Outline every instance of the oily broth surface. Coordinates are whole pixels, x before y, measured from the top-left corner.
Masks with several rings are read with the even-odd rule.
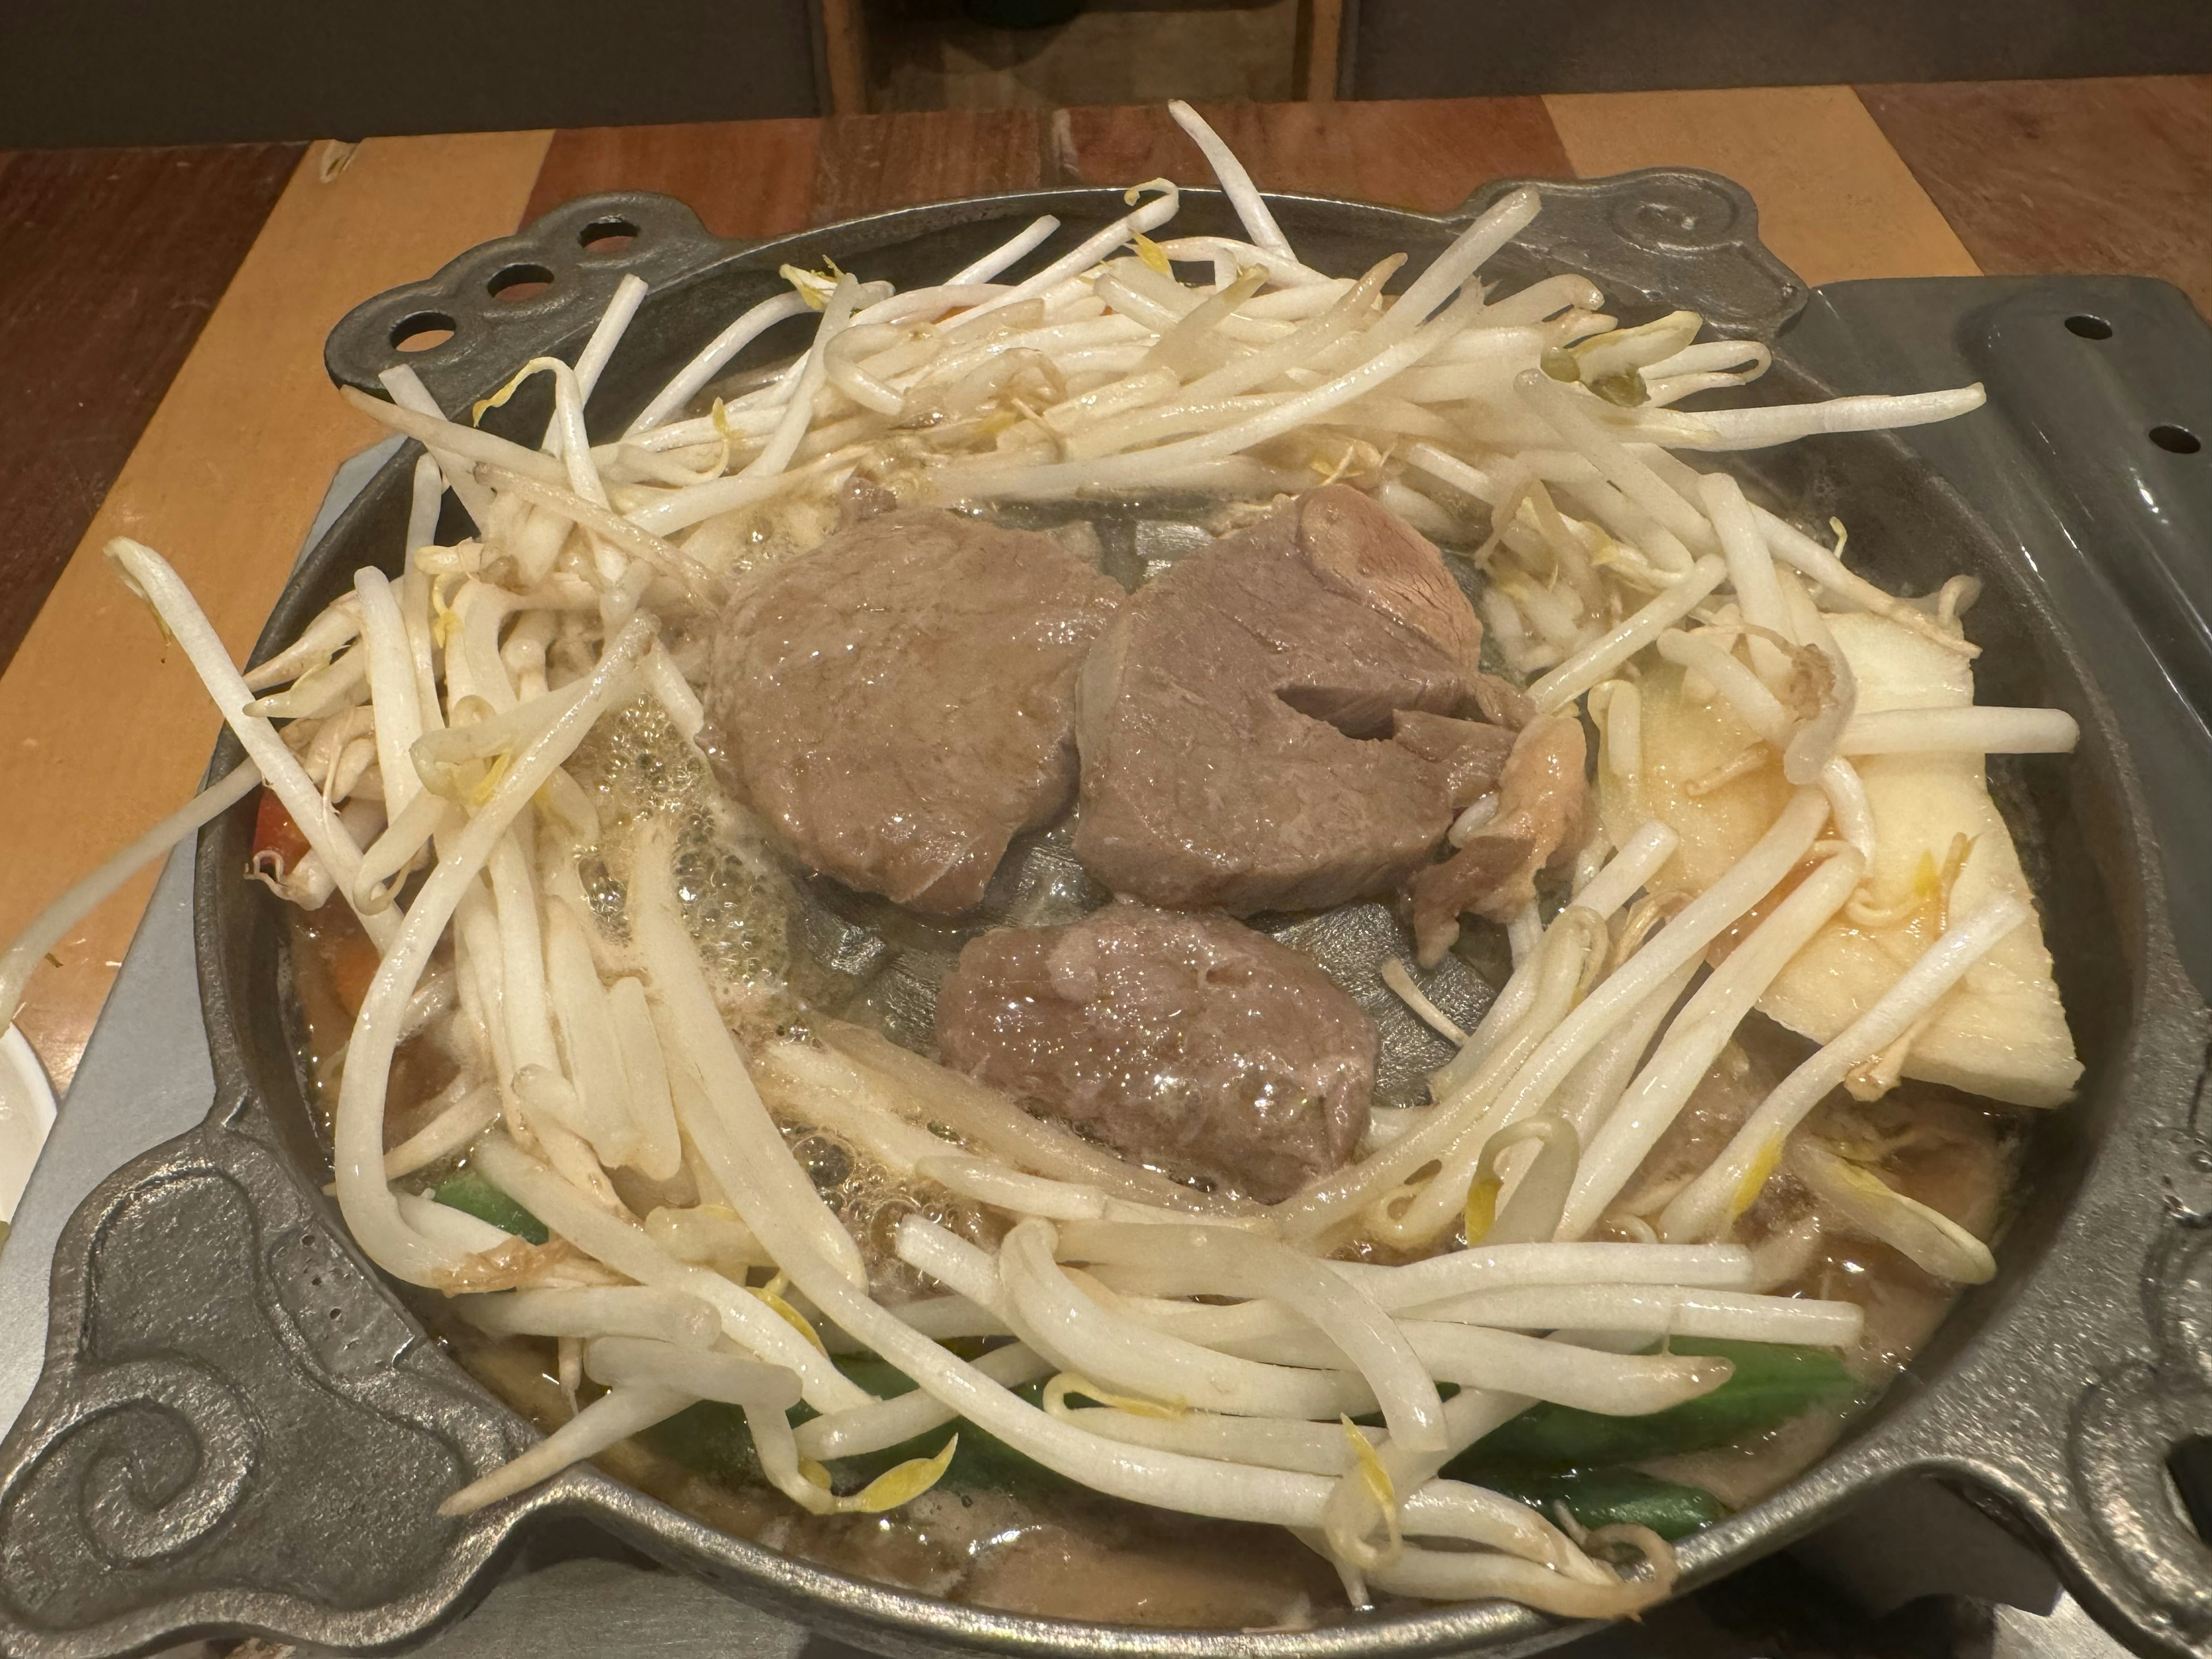
[[[673,830],[678,892],[728,1023],[745,1045],[805,1034],[810,1018],[826,1014],[874,1027],[909,1047],[932,1053],[934,989],[965,939],[988,924],[1046,925],[1073,920],[1107,898],[1072,859],[1065,824],[1018,842],[977,919],[954,925],[925,920],[792,867],[654,706],[641,701],[604,719],[568,769],[592,795],[602,824],[598,845],[574,848],[573,897],[589,906],[619,951],[627,947],[626,879],[639,834],[652,825]],[[1296,1626],[1347,1616],[1334,1571],[1281,1529],[1201,1520],[1108,1498],[1048,1476],[1024,1491],[941,1486],[889,1516],[805,1516],[738,1459],[710,1475],[676,1462],[647,1435],[595,1460],[611,1474],[708,1523],[799,1559],[903,1589],[1009,1612],[1188,1628]],[[1878,1149],[1886,1178],[1987,1238],[2002,1218],[2026,1138],[2021,1118],[1909,1082],[1881,1103],[1823,1106],[1822,1132]],[[787,1106],[778,1113],[796,1156],[864,1249],[877,1293],[897,1300],[929,1292],[889,1248],[898,1219],[918,1212],[988,1247],[1005,1231],[996,1217],[927,1182],[903,1182]],[[1942,1320],[1957,1294],[1885,1246],[1831,1235],[1800,1262],[1784,1291],[1855,1300],[1869,1310],[1865,1337],[1846,1360],[1872,1395],[1889,1382]],[[287,908],[301,1068],[326,1137],[339,1049],[374,957],[349,916]],[[1182,501],[1143,512],[1041,505],[1001,514],[1006,523],[1048,532],[1132,589],[1249,514],[1241,507]],[[1657,1193],[1709,1158],[1759,1097],[1810,1048],[1755,1015],[1631,1185]],[[1734,1508],[1758,1500],[1816,1461],[1842,1431],[1849,1413],[1809,1413],[1751,1442],[1645,1464],[1650,1473],[1704,1486]],[[471,1373],[543,1430],[566,1420],[550,1341],[487,1338],[425,1302],[435,1331]],[[453,1066],[432,1031],[402,1047],[386,1112],[387,1146],[418,1129]],[[730,532],[743,568],[763,568],[819,539],[827,521]],[[1783,1178],[1744,1220],[1743,1237],[1754,1243],[1802,1213],[1807,1196]],[[658,1186],[621,1171],[615,1184],[634,1210],[698,1201],[688,1172]],[[1462,956],[1495,975],[1493,928],[1471,927]],[[703,661],[703,640],[676,638],[671,646],[688,669]],[[458,1161],[421,1172],[426,1184],[459,1167]]]

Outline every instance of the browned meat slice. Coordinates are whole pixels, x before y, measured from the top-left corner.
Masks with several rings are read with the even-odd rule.
[[[1589,816],[1583,727],[1572,717],[1538,716],[1521,729],[1498,779],[1498,811],[1485,829],[1448,860],[1418,871],[1407,884],[1419,960],[1425,968],[1434,965],[1458,937],[1460,915],[1469,910],[1496,921],[1507,921],[1534,896],[1534,878],[1540,870],[1571,860],[1589,837]]]
[[[1480,624],[1429,544],[1353,489],[1328,485],[1182,562],[1129,600],[1085,666],[1077,699],[1083,787],[1075,848],[1086,867],[1119,893],[1174,907],[1317,908],[1393,887],[1428,856],[1452,816],[1446,768],[1388,739],[1398,711],[1455,714],[1474,692]]]
[[[1481,719],[1516,732],[1536,717],[1536,708],[1527,695],[1498,676],[1485,673],[1478,676],[1471,692]]]
[[[1048,823],[1063,810],[1074,785],[1073,686],[1083,658],[1111,616],[1121,590],[1045,536],[1005,530],[939,509],[907,509],[866,518],[838,532],[810,553],[771,568],[735,595],[718,628],[706,701],[726,778],[812,868],[927,912],[953,915],[978,902],[1012,835]]]
[[[1328,587],[1376,611],[1439,647],[1469,683],[1479,675],[1482,630],[1479,618],[1442,563],[1437,550],[1413,529],[1356,489],[1329,485],[1310,491],[1300,499],[1297,527],[1300,550],[1316,576]]]
[[[1398,710],[1394,716],[1392,738],[1415,754],[1443,769],[1450,805],[1457,811],[1496,787],[1502,769],[1516,742],[1515,732],[1504,726],[1439,715],[1421,710]]]
[[[1310,1176],[1343,1165],[1365,1133],[1379,1040],[1371,1018],[1307,957],[1215,913],[1168,913],[1123,900],[1066,927],[992,930],[969,942],[939,994],[937,1029],[945,1062],[1104,1141],[1126,1155],[1163,1168],[1206,1176],[1267,1202],[1285,1197]]]

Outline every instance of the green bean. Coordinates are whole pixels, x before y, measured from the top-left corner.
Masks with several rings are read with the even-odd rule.
[[[475,1217],[533,1244],[545,1244],[549,1237],[548,1230],[538,1218],[476,1170],[466,1170],[448,1177],[434,1190],[434,1201]]]
[[[1479,1483],[1531,1506],[1549,1518],[1555,1518],[1554,1505],[1563,1503],[1577,1523],[1590,1529],[1619,1523],[1644,1526],[1672,1542],[1724,1518],[1729,1510],[1711,1493],[1693,1485],[1660,1480],[1628,1468],[1607,1468],[1548,1474],[1502,1467],[1483,1468]]]
[[[1723,1445],[1762,1431],[1814,1407],[1847,1404],[1859,1387],[1835,1355],[1822,1349],[1718,1340],[1676,1338],[1668,1346],[1671,1353],[1721,1355],[1735,1362],[1735,1372],[1721,1388],[1664,1411],[1639,1417],[1613,1417],[1548,1404],[1539,1405],[1500,1426],[1444,1471],[1452,1475],[1463,1465],[1509,1465],[1552,1471],[1627,1464],[1653,1457]]]

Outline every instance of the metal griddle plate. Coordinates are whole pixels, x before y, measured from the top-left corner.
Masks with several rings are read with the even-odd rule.
[[[1758,244],[1750,200],[1724,179],[1675,170],[1546,189],[1540,241],[1507,251],[1499,276],[1582,269],[1638,314],[1680,299],[1730,332],[1776,336],[1778,359],[1760,399],[1988,381],[1988,412],[1902,435],[1831,439],[1741,459],[1755,488],[1814,518],[1848,504],[1856,550],[1879,576],[1923,587],[1965,563],[1992,589],[1973,617],[1985,700],[2060,701],[2083,721],[2084,748],[2071,762],[2000,765],[1999,789],[2026,812],[2072,1018],[2092,1068],[2081,1102],[2042,1123],[2024,1206],[2001,1243],[1999,1279],[1972,1291],[1899,1382],[1826,1462],[1771,1499],[1686,1543],[1680,1556],[1692,1585],[1805,1534],[1870,1490],[1912,1472],[1948,1480],[2039,1542],[2096,1616],[2144,1651],[2212,1656],[2212,1557],[2175,1502],[2167,1456],[2212,1425],[2212,1151],[2197,1135],[2212,969],[2212,880],[2201,846],[2212,811],[2212,453],[2174,453],[2147,435],[2160,426],[2212,438],[2212,331],[2165,284],[2127,279],[1870,282],[1807,294]],[[236,877],[247,830],[241,814],[205,833],[191,896],[215,1103],[199,1126],[119,1168],[86,1196],[55,1245],[46,1370],[0,1450],[0,1653],[93,1659],[205,1631],[252,1631],[337,1648],[389,1649],[419,1638],[482,1594],[488,1565],[555,1516],[580,1516],[769,1611],[883,1651],[1314,1659],[1536,1650],[1578,1629],[1494,1603],[1300,1633],[1195,1635],[1012,1618],[861,1584],[732,1540],[584,1468],[461,1522],[434,1516],[444,1493],[529,1443],[530,1431],[448,1362],[350,1244],[319,1190],[327,1166],[306,1124],[278,1012],[276,929]],[[714,242],[677,203],[637,194],[585,199],[356,312],[331,337],[333,376],[371,386],[403,325],[426,313],[454,325],[454,340],[415,359],[448,408],[491,390],[514,361],[549,349],[573,357],[620,273],[636,270],[656,288],[593,401],[595,425],[617,428],[677,361],[795,258],[914,284],[965,261],[1038,211],[1062,216],[1061,246],[1121,210],[1118,191],[1071,190],[908,210],[749,249]],[[190,1016],[175,980],[181,863],[147,922],[101,1030],[57,1137],[76,1162],[34,1184],[0,1285],[0,1316],[24,1307],[21,1243],[46,1238],[100,1169],[147,1145],[122,1127],[104,1164],[71,1122],[181,1121]],[[412,446],[381,467],[311,556],[262,645],[289,635],[357,562],[397,555]],[[1278,204],[1286,228],[1328,269],[1404,247],[1421,264],[1499,185],[1444,219],[1291,198]],[[556,271],[547,298],[507,307],[486,297],[485,279],[520,261]],[[1200,231],[1232,225],[1217,195],[1188,191],[1184,220]],[[612,258],[579,251],[610,220],[638,234]],[[545,416],[535,388],[493,416],[519,432]]]

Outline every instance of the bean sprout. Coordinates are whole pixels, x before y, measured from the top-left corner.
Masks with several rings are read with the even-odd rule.
[[[257,766],[248,759],[81,878],[34,916],[0,957],[0,1023],[13,1024],[31,974],[73,927],[147,865],[244,798],[262,780]]]
[[[1734,1221],[1757,1198],[1778,1162],[1787,1137],[1814,1105],[1856,1066],[1882,1051],[1955,984],[2002,938],[2033,917],[2024,900],[2000,894],[1957,920],[1865,1012],[1775,1088],[1757,1107],[1718,1159],[1668,1205],[1657,1223],[1662,1237],[1674,1243],[1710,1236]]]

